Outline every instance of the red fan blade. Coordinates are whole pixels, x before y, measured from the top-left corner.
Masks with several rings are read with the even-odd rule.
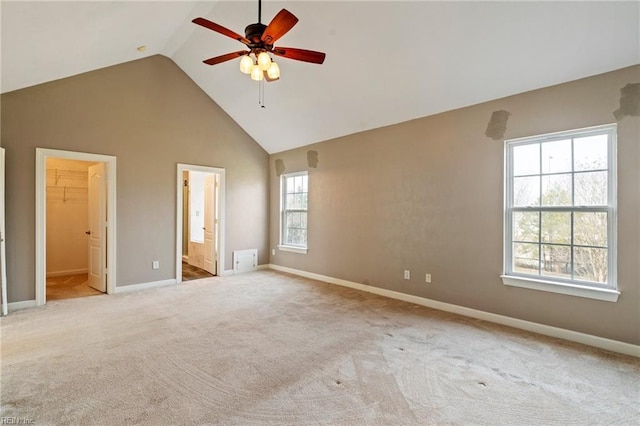
[[[285,9],[282,9],[272,20],[265,30],[261,38],[264,43],[272,45],[277,40],[285,34],[298,22],[298,18]]]
[[[237,51],[235,52],[230,53],[223,55],[222,55],[208,59],[203,61],[205,64],[212,65],[218,64],[226,61],[231,60],[249,53],[248,51]]]
[[[314,51],[302,49],[283,47],[274,47],[272,51],[275,55],[284,57],[290,59],[319,64],[323,63],[325,59],[325,53]]]
[[[192,20],[192,22],[196,24],[204,27],[239,41],[247,45],[250,44],[250,41],[244,37],[222,26],[201,17],[199,17]]]

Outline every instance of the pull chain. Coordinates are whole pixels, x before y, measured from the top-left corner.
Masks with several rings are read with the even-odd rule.
[[[264,97],[264,78],[258,81],[259,85],[258,104],[262,107],[260,108],[265,108]],[[261,12],[262,8],[261,4],[261,0],[258,0],[258,23],[261,23]]]
[[[258,103],[261,107],[262,108],[266,108],[264,100],[264,79],[263,79],[258,82],[259,86],[257,87],[259,88],[258,93]]]

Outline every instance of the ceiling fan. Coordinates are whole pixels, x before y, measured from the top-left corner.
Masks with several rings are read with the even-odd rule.
[[[325,53],[310,50],[286,47],[277,47],[273,44],[289,31],[298,22],[298,18],[284,8],[272,19],[268,26],[261,23],[261,0],[258,0],[258,23],[248,25],[245,29],[245,36],[240,35],[220,25],[201,17],[195,18],[192,22],[221,34],[239,41],[249,49],[229,53],[204,60],[204,64],[215,65],[241,56],[240,69],[242,73],[249,74],[253,80],[260,81],[264,79],[269,82],[278,80],[280,76],[279,67],[272,59],[269,53],[285,58],[318,64],[323,64],[325,57]]]

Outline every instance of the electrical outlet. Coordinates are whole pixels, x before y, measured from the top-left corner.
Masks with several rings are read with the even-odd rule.
[[[425,282],[427,283],[431,283],[431,274],[427,273],[426,272],[425,278]]]
[[[152,269],[157,270],[155,269],[159,269],[159,261],[153,261],[152,264]]]
[[[275,256],[276,254],[276,250],[274,249],[272,249],[272,253],[271,254]]]
[[[408,270],[404,270],[404,278],[405,280],[409,280],[410,278],[410,271]]]

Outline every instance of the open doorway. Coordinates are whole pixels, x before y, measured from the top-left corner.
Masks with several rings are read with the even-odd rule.
[[[103,163],[59,158],[47,158],[46,163],[46,254],[45,264],[46,276],[46,300],[56,300],[100,295],[106,292],[106,277],[99,272],[103,248],[100,223],[102,214],[99,209],[104,209],[104,186],[102,182],[104,175],[104,167]]]
[[[220,275],[223,263],[224,231],[224,169],[201,166],[178,164],[177,214],[176,282],[179,282]]]
[[[44,149],[36,149],[36,305],[42,305],[51,300],[81,297],[115,292],[115,157],[101,155]]]

